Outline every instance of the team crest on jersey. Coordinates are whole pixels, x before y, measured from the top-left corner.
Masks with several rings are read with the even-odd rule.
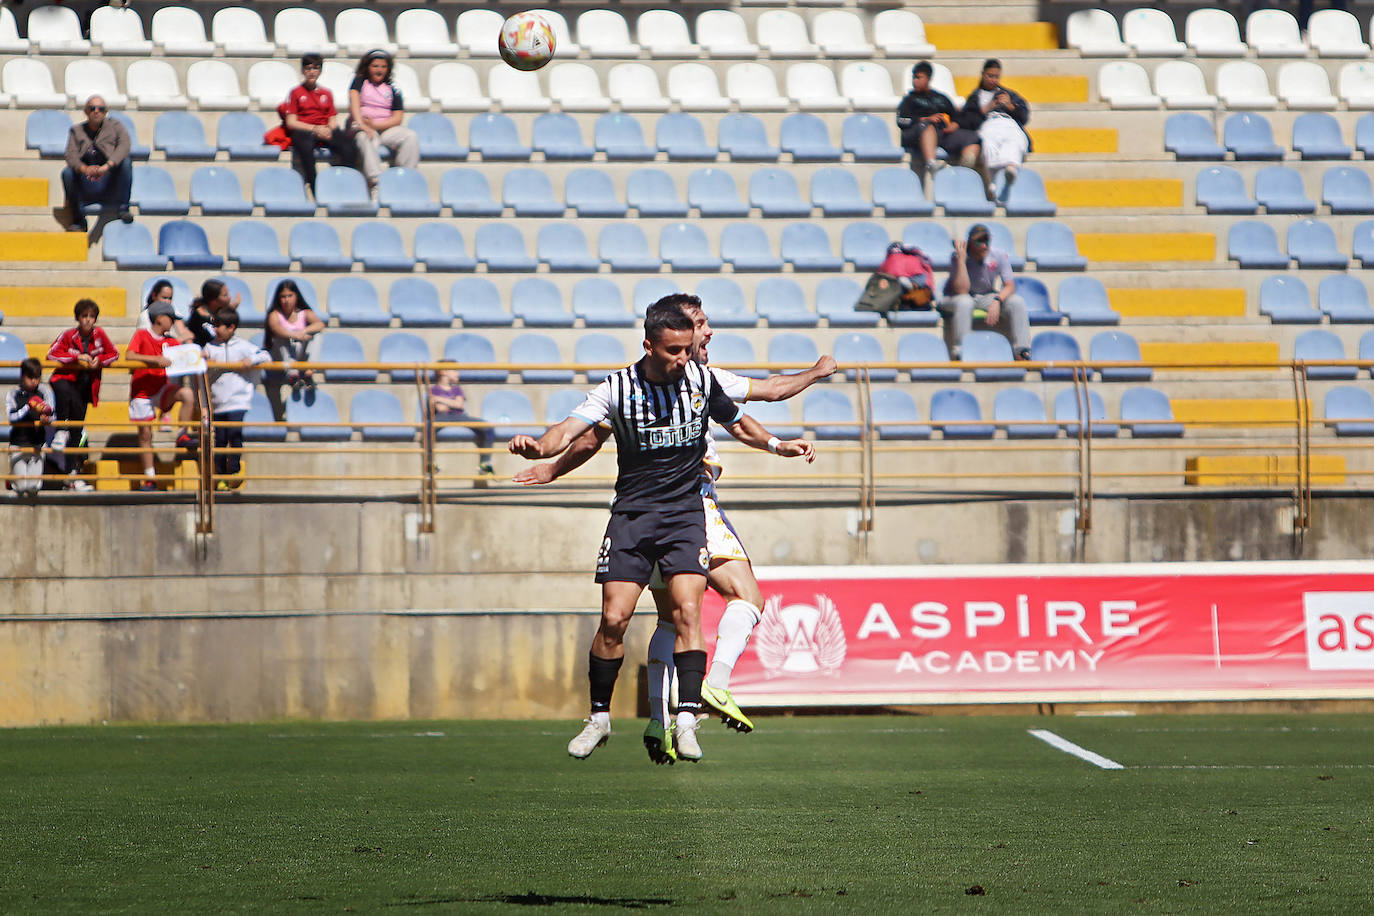
[[[705,398],[703,394],[699,392],[693,392],[690,403],[693,414],[700,414],[703,410],[705,406]]]
[[[757,654],[767,676],[837,676],[846,656],[847,644],[840,615],[832,600],[818,593],[814,604],[795,603],[784,606],[781,596],[774,595],[767,600],[753,643]]]

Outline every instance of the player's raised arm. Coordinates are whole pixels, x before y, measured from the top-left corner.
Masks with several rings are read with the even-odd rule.
[[[837,363],[831,355],[824,355],[809,369],[793,374],[779,374],[771,375],[765,379],[751,383],[747,400],[758,401],[779,401],[791,398],[816,382],[829,377],[837,370]]]
[[[611,428],[599,425],[586,430],[574,440],[569,448],[554,461],[540,464],[517,473],[513,478],[514,482],[526,485],[536,485],[547,484],[579,467],[596,454],[611,434]]]
[[[574,415],[549,428],[539,439],[526,435],[519,435],[512,437],[509,443],[509,452],[533,460],[552,457],[561,453],[581,434],[591,426],[588,421],[578,416]]]
[[[803,457],[809,464],[815,461],[815,449],[813,443],[801,438],[782,440],[772,434],[758,421],[746,414],[741,413],[735,422],[727,426],[732,436],[742,443],[760,450],[770,451],[783,457]]]

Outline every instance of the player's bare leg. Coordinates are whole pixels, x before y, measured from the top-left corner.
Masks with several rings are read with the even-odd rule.
[[[701,606],[706,584],[706,576],[690,573],[679,573],[668,578],[667,585],[673,606],[673,622],[676,629],[676,641],[673,659],[679,683],[679,709],[675,725],[674,744],[679,758],[690,761],[700,760],[702,753],[696,736],[697,716],[702,710],[702,686],[706,671],[706,658],[701,627]]]
[[[568,745],[569,755],[581,759],[586,758],[597,748],[604,744],[611,733],[609,709],[615,683],[624,657],[624,634],[644,587],[634,582],[614,581],[602,584],[602,610],[600,623],[589,654],[589,674],[591,711],[583,729]]]

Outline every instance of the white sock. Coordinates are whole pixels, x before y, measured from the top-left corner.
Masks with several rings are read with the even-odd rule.
[[[727,603],[718,628],[718,635],[713,659],[706,681],[711,687],[728,690],[732,671],[748,644],[752,631],[761,619],[761,612],[756,606],[742,599],[734,599]]]
[[[144,476],[148,478],[152,478],[156,477],[156,470],[154,466],[149,466],[144,468]]]
[[[609,712],[592,712],[590,717],[594,724],[598,724],[608,731],[610,730],[610,719]]]
[[[656,628],[649,641],[647,662],[648,682],[648,698],[651,718],[666,725],[670,720],[668,714],[671,686],[675,673],[673,658],[676,635],[676,628],[671,622],[659,620]]]

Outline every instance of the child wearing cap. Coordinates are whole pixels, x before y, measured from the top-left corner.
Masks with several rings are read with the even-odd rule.
[[[385,146],[392,149],[394,166],[416,169],[419,163],[419,142],[415,132],[402,126],[403,108],[402,94],[391,80],[393,62],[390,54],[383,50],[373,50],[364,55],[358,64],[350,90],[350,124],[358,128],[355,138],[363,171],[370,189],[375,190],[381,173],[380,147]]]
[[[138,444],[141,450],[144,476],[140,489],[144,491],[158,490],[153,446],[153,420],[169,414],[174,405],[180,404],[181,431],[176,440],[177,447],[193,451],[199,447],[199,441],[190,433],[189,424],[194,408],[194,398],[191,390],[169,379],[166,370],[172,361],[163,352],[168,348],[181,344],[172,331],[175,316],[171,303],[158,300],[147,308],[152,330],[137,329],[125,353],[125,359],[144,365],[133,372],[130,383],[130,419],[138,424]]]

